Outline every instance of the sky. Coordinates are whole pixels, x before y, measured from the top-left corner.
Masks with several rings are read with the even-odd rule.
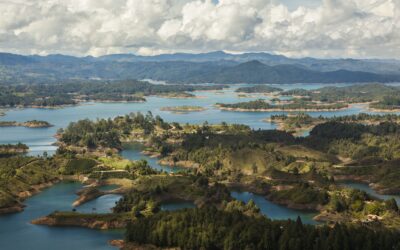
[[[0,51],[22,54],[38,54],[42,55],[59,53],[63,54],[83,56],[89,55],[96,56],[119,53],[131,53],[143,55],[153,55],[165,53],[186,52],[197,53],[220,50],[237,53],[250,52],[267,52],[294,57],[345,58],[400,58],[400,0],[0,0]]]

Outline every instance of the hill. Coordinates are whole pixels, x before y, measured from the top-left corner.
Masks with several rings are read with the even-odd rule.
[[[299,83],[326,83],[347,82],[351,83],[364,82],[391,82],[400,81],[400,62],[393,60],[345,60],[346,64],[341,64],[342,59],[330,60],[329,63],[325,60],[307,58],[303,59],[292,59],[282,56],[263,53],[250,53],[238,55],[228,54],[224,52],[213,52],[200,54],[187,54],[183,53],[152,56],[140,56],[128,54],[118,54],[99,57],[78,57],[62,55],[35,56],[24,56],[7,53],[0,53],[0,83],[47,83],[71,80],[104,80],[149,79],[160,80],[173,83]],[[383,68],[388,69],[382,72]]]

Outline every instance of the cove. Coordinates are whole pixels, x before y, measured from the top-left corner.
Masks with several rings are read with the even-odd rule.
[[[400,195],[383,195],[378,193],[369,186],[368,184],[364,183],[347,181],[345,182],[341,182],[340,185],[350,188],[357,189],[364,191],[368,194],[376,198],[383,200],[387,200],[393,198],[395,199],[398,205],[400,205]]]
[[[19,250],[23,249],[38,250],[48,249],[67,250],[73,249],[100,250],[117,249],[107,244],[107,240],[123,238],[123,230],[116,230],[104,231],[75,227],[52,227],[30,224],[31,220],[47,215],[56,210],[61,211],[72,211],[72,202],[77,198],[76,191],[82,188],[82,184],[74,182],[62,182],[42,191],[42,192],[27,199],[24,203],[26,206],[24,211],[19,213],[2,215],[0,217],[0,248],[10,250]],[[84,212],[91,213],[93,207],[98,212],[107,212],[114,206],[115,202],[119,197],[115,196],[113,197],[105,197],[88,202],[77,209],[80,212]]]
[[[288,208],[284,206],[276,204],[268,200],[264,197],[260,195],[255,194],[248,192],[242,192],[232,191],[231,194],[232,197],[240,201],[247,203],[251,200],[255,201],[254,202],[264,215],[271,219],[276,220],[288,220],[286,219],[296,220],[299,215],[303,223],[308,224],[315,225],[319,223],[312,219],[317,214],[313,212],[302,211]]]
[[[179,167],[177,167],[163,166],[158,163],[158,158],[153,158],[141,153],[143,151],[144,147],[142,144],[138,143],[130,143],[124,145],[124,149],[120,152],[120,155],[126,159],[136,161],[134,160],[139,160],[143,159],[147,161],[150,167],[151,167],[156,170],[168,172],[166,173],[175,173],[181,171],[186,171],[187,169]]]

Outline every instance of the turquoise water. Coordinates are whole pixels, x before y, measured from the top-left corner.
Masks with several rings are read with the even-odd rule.
[[[393,198],[395,199],[398,205],[400,205],[400,195],[383,195],[378,193],[374,190],[367,184],[366,183],[352,182],[342,182],[341,185],[347,187],[357,189],[364,191],[374,197],[383,200],[387,200]]]
[[[109,118],[134,112],[145,112],[150,111],[155,115],[159,115],[165,120],[170,122],[174,121],[182,123],[195,123],[199,124],[207,121],[210,123],[219,123],[223,121],[230,123],[246,124],[255,129],[273,129],[277,127],[273,124],[261,121],[275,114],[282,114],[286,112],[241,112],[223,111],[216,109],[213,105],[218,102],[225,103],[232,103],[253,100],[259,98],[269,98],[260,94],[252,95],[247,98],[239,98],[234,90],[242,85],[236,85],[219,92],[211,92],[202,91],[193,93],[200,98],[192,99],[180,99],[153,97],[147,97],[148,101],[144,103],[87,103],[80,105],[58,109],[39,109],[35,108],[19,109],[14,109],[7,111],[5,116],[0,117],[0,121],[11,121],[44,120],[50,122],[55,127],[44,128],[4,127],[0,128],[0,144],[21,142],[27,144],[30,148],[29,155],[36,155],[41,154],[45,151],[51,154],[56,151],[56,147],[51,145],[57,140],[53,137],[58,128],[64,128],[71,122],[83,119]],[[182,114],[175,114],[168,111],[161,111],[160,108],[170,106],[179,106],[182,105],[194,105],[208,108],[205,111]],[[348,109],[331,112],[308,112],[313,116],[334,116],[354,114],[365,112],[362,106],[355,106]],[[299,88],[314,89],[327,85],[319,84],[295,84],[293,85],[279,85],[285,89]]]
[[[231,196],[236,199],[247,203],[252,199],[259,208],[260,208],[261,212],[269,218],[275,220],[284,220],[289,219],[296,220],[299,215],[303,223],[308,224],[318,224],[318,222],[314,221],[313,218],[317,213],[303,211],[292,209],[273,203],[265,198],[265,197],[248,192],[240,192],[232,191]]]
[[[77,198],[76,191],[83,186],[79,183],[59,183],[28,199],[24,203],[27,205],[24,212],[0,216],[0,249],[14,250],[28,249],[32,250],[55,249],[59,250],[82,249],[88,250],[93,249],[99,250],[116,249],[106,244],[109,239],[118,239],[123,238],[123,231],[103,231],[74,227],[51,227],[29,224],[32,220],[48,214],[56,210],[61,211],[72,211],[72,202]],[[93,207],[102,212],[108,211],[113,207],[115,202],[120,197],[106,197],[97,199],[86,204],[77,210],[81,212],[91,212]]]
[[[183,209],[188,208],[194,208],[196,207],[193,202],[185,201],[178,201],[174,202],[169,202],[161,204],[161,210],[164,211],[174,211]]]
[[[174,167],[164,166],[158,164],[158,159],[156,158],[150,157],[141,153],[143,151],[144,147],[144,146],[138,143],[132,143],[128,145],[125,145],[123,150],[120,153],[121,156],[127,159],[132,160],[139,160],[143,159],[147,161],[149,165],[150,166],[154,169],[161,171],[164,171],[168,173],[175,173],[181,171],[185,171],[186,169],[178,167]]]

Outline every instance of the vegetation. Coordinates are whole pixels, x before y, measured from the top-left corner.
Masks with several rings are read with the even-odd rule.
[[[307,249],[332,249],[336,250],[347,249],[395,249],[399,247],[398,233],[386,230],[374,230],[363,227],[336,224],[333,228],[325,227],[304,226],[299,218],[296,222],[290,221],[272,221],[266,218],[249,217],[237,211],[231,212],[220,211],[212,207],[201,209],[190,209],[177,212],[161,212],[153,216],[140,218],[128,225],[126,236],[127,242],[136,242],[142,244],[151,244],[161,247],[179,247],[183,249]]]
[[[5,156],[15,155],[17,154],[26,153],[29,149],[29,147],[27,145],[20,143],[16,144],[1,144],[0,147],[0,157]]]
[[[313,90],[295,89],[281,92],[282,95],[291,96],[300,96],[304,98],[308,98],[309,100],[327,103],[335,103],[339,102],[346,103],[372,103],[368,106],[373,109],[386,110],[395,110],[399,108],[400,104],[398,96],[400,95],[400,87],[392,86],[381,84],[361,84],[359,85],[354,85],[342,87],[324,87],[319,89]]]
[[[191,95],[185,91],[206,90],[219,90],[223,88],[223,85],[195,85],[158,85],[140,81],[130,80],[122,81],[98,82],[88,81],[90,82],[69,82],[58,84],[30,85],[26,84],[20,85],[10,85],[0,86],[0,106],[8,107],[23,106],[52,107],[64,105],[73,105],[80,101],[118,101],[139,102],[146,101],[143,96],[154,95],[166,95],[184,96]]]
[[[24,196],[24,192],[27,191],[34,193],[40,190],[40,185],[45,184],[49,182],[56,181],[58,176],[56,169],[64,164],[64,160],[57,158],[48,159],[44,158],[41,158],[18,156],[12,157],[0,157],[0,212],[13,212],[22,210],[21,200]],[[19,144],[19,148],[25,148],[24,144]]]
[[[165,111],[169,111],[177,113],[183,113],[194,112],[198,112],[206,110],[206,109],[200,106],[178,106],[174,107],[163,107],[159,110]]]
[[[305,131],[310,130],[317,125],[328,122],[352,123],[371,124],[378,124],[384,122],[400,123],[400,115],[388,114],[382,115],[361,113],[356,115],[341,116],[337,117],[325,117],[321,116],[317,117],[313,117],[308,114],[304,113],[296,113],[298,114],[280,115],[273,115],[268,119],[264,120],[266,121],[276,123],[278,124],[279,129],[299,134]]]
[[[246,87],[242,87],[238,88],[235,92],[242,93],[264,93],[279,92],[283,90],[280,88],[274,87],[267,85],[258,85],[256,86]]]
[[[95,122],[91,121],[87,119],[88,120],[81,120],[75,123],[71,123],[63,132],[62,136],[60,140],[64,143],[68,145],[74,144],[75,145],[84,146],[90,148],[100,147],[121,148],[121,144],[119,132],[114,126],[115,124],[110,120],[99,120]]]
[[[224,185],[216,184],[209,186],[208,180],[203,176],[179,176],[157,175],[153,175],[151,176],[143,176],[135,180],[133,184],[133,189],[122,198],[115,206],[114,211],[118,213],[125,212],[131,212],[133,216],[138,217],[151,215],[159,211],[162,202],[173,201],[192,201],[201,207],[213,204],[220,205],[224,202],[231,200],[229,191]]]
[[[0,127],[14,127],[19,126],[23,127],[36,128],[42,128],[51,127],[52,125],[46,121],[31,120],[31,121],[24,122],[8,121],[0,121]]]
[[[324,190],[319,190],[316,188],[314,188],[307,183],[302,183],[298,185],[295,185],[292,189],[282,190],[272,192],[269,198],[273,200],[280,201],[288,201],[292,202],[296,204],[308,205],[309,208],[315,207],[320,204],[324,205],[329,201],[329,197],[328,193]]]
[[[345,108],[349,105],[341,103],[325,104],[320,104],[307,101],[303,100],[295,100],[288,104],[279,105],[271,104],[262,99],[253,101],[236,103],[232,104],[226,104],[218,103],[216,104],[219,108],[223,109],[243,111],[287,111],[300,110],[298,111],[305,110],[335,110]]]
[[[28,186],[20,184],[21,179],[30,184],[58,180],[61,175],[88,177],[91,183],[124,183],[118,190],[124,197],[116,203],[112,214],[104,218],[113,218],[112,223],[131,221],[127,231],[127,240],[142,244],[151,244],[161,247],[232,249],[257,248],[310,249],[328,249],[328,244],[338,244],[337,248],[364,249],[374,248],[378,241],[381,247],[396,247],[391,243],[396,233],[389,230],[398,228],[400,221],[398,206],[394,200],[383,201],[375,199],[363,192],[342,187],[336,180],[352,179],[369,181],[376,190],[385,193],[394,193],[400,191],[398,164],[400,160],[400,125],[396,115],[366,115],[326,118],[314,118],[304,115],[292,118],[302,126],[306,121],[312,123],[317,119],[321,119],[306,138],[297,138],[288,132],[276,130],[251,130],[248,126],[222,123],[214,125],[206,123],[199,125],[182,124],[165,122],[162,118],[151,114],[132,113],[112,119],[92,121],[84,120],[73,123],[58,133],[60,146],[55,157],[27,157],[3,158],[9,166],[2,176],[3,207],[17,206],[20,202],[19,192],[29,190]],[[263,195],[273,202],[297,209],[311,209],[318,212],[317,220],[331,223],[333,227],[320,226],[316,227],[302,225],[301,221],[272,221],[264,217],[252,201],[246,204],[232,199],[229,188],[239,188]],[[130,161],[117,156],[117,151],[122,148],[122,143],[141,141],[147,154],[159,157],[160,164],[185,167],[192,170],[169,174],[153,170],[146,161]],[[160,211],[161,204],[172,201],[191,201],[198,208],[169,213]],[[61,218],[86,222],[97,218],[72,212]],[[92,187],[81,193],[91,195],[102,195]],[[16,193],[8,183],[18,186]],[[100,217],[101,223],[107,223],[107,219]],[[282,116],[277,119],[290,119]],[[333,225],[335,221],[342,224]]]
[[[373,109],[384,110],[399,110],[400,108],[400,99],[395,93],[393,96],[389,96],[383,97],[384,98],[376,103],[372,103],[369,107]]]

